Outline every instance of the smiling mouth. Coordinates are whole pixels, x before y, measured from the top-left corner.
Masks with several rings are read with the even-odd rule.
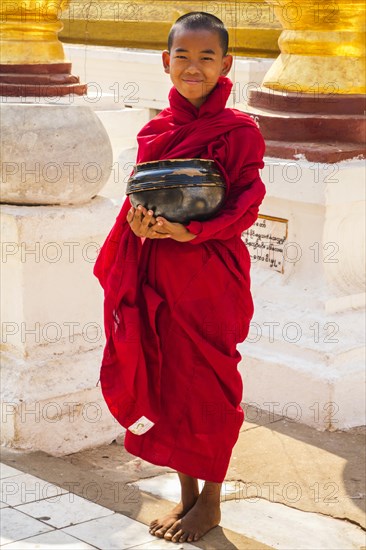
[[[183,79],[184,82],[191,84],[199,84],[203,82],[202,80],[197,80]]]

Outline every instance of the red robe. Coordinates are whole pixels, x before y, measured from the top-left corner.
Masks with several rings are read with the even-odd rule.
[[[250,291],[250,256],[240,234],[256,221],[265,192],[258,170],[263,167],[264,142],[256,125],[249,116],[237,110],[225,108],[233,84],[227,77],[220,77],[218,84],[198,110],[173,87],[169,95],[170,106],[145,125],[138,135],[138,162],[172,158],[202,158],[215,160],[224,175],[227,187],[225,204],[215,218],[202,222],[193,221],[186,226],[197,236],[191,242],[182,243],[169,239],[140,239],[133,234],[125,218],[131,203],[127,197],[97,259],[94,271],[105,291],[104,312],[106,339],[100,378],[104,398],[111,412],[124,427],[141,427],[147,419],[151,421],[142,435],[126,431],[125,447],[131,453],[157,465],[167,466],[191,476],[215,482],[223,482],[244,415],[240,404],[242,397],[242,381],[237,366],[241,357],[235,346],[246,338],[253,313],[253,304]]]

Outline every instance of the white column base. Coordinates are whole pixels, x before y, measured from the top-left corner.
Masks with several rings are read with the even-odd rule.
[[[86,205],[65,207],[59,206],[35,206],[31,207],[2,205],[2,255],[1,284],[3,296],[2,305],[2,370],[1,399],[2,403],[1,444],[22,449],[39,449],[54,454],[64,454],[110,442],[123,430],[108,411],[98,383],[102,353],[105,342],[103,320],[103,291],[92,272],[96,255],[120,210],[120,203],[98,196]]]
[[[335,165],[310,163],[303,159],[296,161],[268,158],[262,176],[267,188],[267,194],[260,210],[261,214],[288,220],[287,250],[282,260],[283,273],[273,270],[264,261],[253,261],[251,276],[255,310],[248,339],[239,348],[243,358],[240,367],[244,382],[244,401],[273,414],[279,414],[322,430],[345,429],[365,424],[365,358],[364,229],[364,162],[359,160],[346,161]]]
[[[24,450],[40,450],[55,456],[73,453],[85,449],[110,443],[124,430],[111,415],[101,394],[100,385],[96,386],[99,375],[99,367],[101,360],[101,348],[82,353],[77,353],[59,357],[50,357],[50,360],[26,365],[26,370],[20,372],[20,364],[14,364],[13,358],[4,356],[5,365],[2,372],[2,386],[7,388],[2,397],[1,412],[1,444],[6,446]]]

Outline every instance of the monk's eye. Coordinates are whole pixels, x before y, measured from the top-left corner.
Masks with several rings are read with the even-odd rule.
[[[182,55],[176,55],[175,58],[184,59],[186,59],[186,57]]]
[[[209,57],[208,57],[204,57],[203,60],[205,60],[210,61],[214,59]]]

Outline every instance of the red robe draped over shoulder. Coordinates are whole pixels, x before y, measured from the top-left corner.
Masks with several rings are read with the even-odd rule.
[[[98,257],[93,271],[105,291],[104,314],[106,341],[100,375],[103,396],[112,414],[126,429],[125,446],[128,451],[154,464],[166,466],[200,479],[219,482],[224,480],[233,447],[245,416],[240,405],[242,397],[242,381],[237,366],[241,357],[235,346],[246,338],[253,313],[253,304],[250,291],[250,256],[240,234],[256,221],[259,207],[265,195],[265,188],[259,176],[259,169],[263,167],[264,142],[254,121],[247,114],[225,107],[233,84],[226,76],[221,78],[200,108],[196,108],[173,87],[169,95],[170,106],[145,125],[138,135],[138,162],[176,158],[202,158],[215,160],[226,180],[226,202],[215,218],[203,222],[193,221],[186,226],[197,237],[190,242],[182,243],[169,239],[140,239],[133,234],[126,220],[130,203],[127,197]]]

